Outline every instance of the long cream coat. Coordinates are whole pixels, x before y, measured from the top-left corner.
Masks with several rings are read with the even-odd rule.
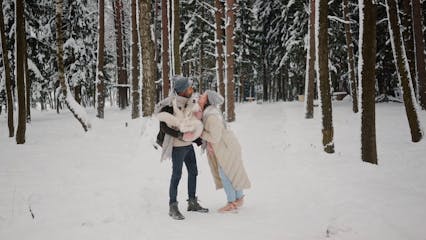
[[[201,138],[211,144],[214,151],[214,154],[207,153],[210,167],[214,180],[217,189],[223,188],[218,169],[219,165],[223,169],[225,174],[230,180],[233,186],[236,190],[241,190],[250,188],[251,184],[243,165],[241,151],[241,147],[234,133],[228,128],[226,128],[219,109],[213,106],[209,106],[204,111],[203,117],[204,129]]]

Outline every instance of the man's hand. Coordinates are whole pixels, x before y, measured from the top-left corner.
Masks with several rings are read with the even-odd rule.
[[[192,142],[196,143],[197,146],[201,146],[202,144],[202,139],[200,138],[198,138]]]

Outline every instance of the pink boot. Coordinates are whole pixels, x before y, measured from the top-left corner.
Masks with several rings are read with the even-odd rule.
[[[233,203],[229,203],[223,207],[218,210],[218,212],[223,213],[236,213],[237,211],[237,206],[232,202]]]
[[[244,202],[244,196],[242,196],[242,197],[233,202],[236,207],[238,208],[242,206]]]

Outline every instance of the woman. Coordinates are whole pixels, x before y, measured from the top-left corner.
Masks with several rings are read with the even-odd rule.
[[[203,111],[202,118],[204,129],[201,138],[206,141],[207,154],[209,163],[216,187],[218,189],[224,188],[227,198],[227,204],[218,211],[223,213],[235,211],[242,206],[244,198],[243,189],[249,188],[251,184],[244,168],[241,156],[241,147],[234,133],[227,127],[220,110],[218,106],[222,104],[224,100],[222,96],[216,92],[208,90],[200,96],[199,105]]]

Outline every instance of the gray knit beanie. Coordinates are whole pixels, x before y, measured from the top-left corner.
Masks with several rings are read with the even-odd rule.
[[[178,94],[182,93],[183,92],[192,85],[192,80],[189,79],[189,78],[177,75],[176,75],[172,77],[172,80],[175,92]]]
[[[211,105],[216,105],[216,106],[220,105],[224,103],[224,98],[218,93],[214,91],[210,90],[207,90],[206,89],[205,94],[207,94],[208,100]]]

